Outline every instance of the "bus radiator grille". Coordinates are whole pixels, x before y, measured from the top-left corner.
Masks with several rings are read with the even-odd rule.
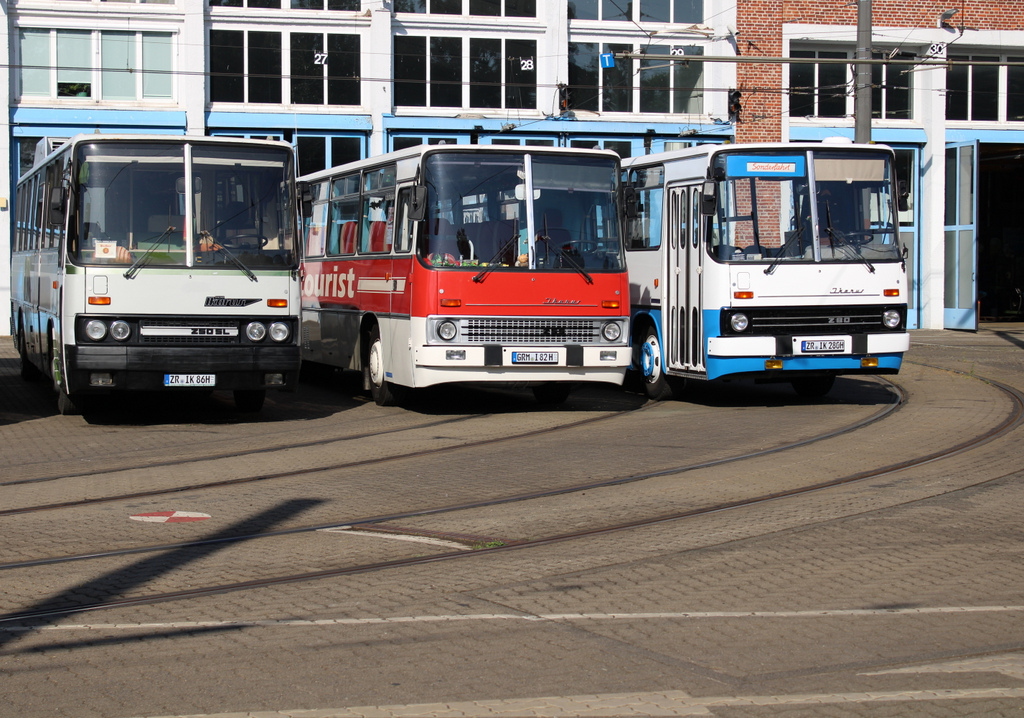
[[[558,345],[567,343],[576,344],[593,344],[599,342],[600,332],[600,320],[584,319],[525,319],[477,318],[479,319],[462,319],[460,335],[466,343],[485,344]]]

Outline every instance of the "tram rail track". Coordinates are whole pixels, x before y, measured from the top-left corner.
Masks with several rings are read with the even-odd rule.
[[[401,558],[189,588],[65,606],[52,606],[0,616],[0,625],[54,619],[61,615],[171,601],[266,587],[460,559],[487,553],[524,550],[719,513],[805,495],[891,474],[956,456],[979,448],[1013,431],[1024,421],[1024,395],[1017,389],[983,377],[973,376],[997,389],[1010,400],[1010,409],[1002,420],[986,430],[955,444],[892,464],[850,473],[821,482],[607,525],[549,535],[468,551],[452,551],[430,555]],[[374,524],[560,495],[583,490],[625,484],[785,451],[853,431],[890,415],[904,404],[905,396],[897,385],[892,384],[896,400],[859,422],[787,445],[692,464],[676,466],[588,484],[433,508],[262,533],[216,539],[221,542],[268,538],[324,529]],[[0,571],[64,562],[203,546],[209,541],[195,541],[0,565]],[[990,477],[973,485],[985,484],[1005,477]]]

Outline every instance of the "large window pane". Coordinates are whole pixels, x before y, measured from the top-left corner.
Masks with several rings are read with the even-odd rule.
[[[501,16],[501,0],[470,0],[469,9],[470,15],[483,16]]]
[[[501,108],[501,70],[502,66],[501,39],[470,39],[470,106],[480,108]]]
[[[511,17],[536,17],[536,0],[505,0],[505,15]]]
[[[569,0],[568,5],[568,15],[569,19],[579,19],[594,20],[598,19],[598,0]]]
[[[462,14],[462,0],[430,0],[430,12],[437,14]]]
[[[1008,79],[1007,90],[1007,121],[1024,121],[1024,67],[1018,66],[1009,66],[1007,70]],[[1024,63],[1024,57],[1009,57],[1009,63]]]
[[[328,105],[361,105],[360,71],[360,35],[340,35],[330,34],[328,38]]]
[[[653,46],[647,48],[646,54],[654,59],[640,61],[640,112],[653,113],[668,113],[670,109],[670,63],[668,59],[670,48],[663,46]]]
[[[598,47],[597,43],[569,43],[568,60],[569,64],[568,73],[569,86],[568,91],[568,108],[595,111],[599,110],[599,89],[600,72]]]
[[[92,97],[91,76],[91,31],[65,31],[57,30],[57,97]]]
[[[394,8],[396,12],[423,13],[426,13],[426,0],[395,0]]]
[[[20,30],[21,78],[21,94],[27,96],[50,96],[50,30]]]
[[[248,52],[249,68],[249,103],[268,103],[279,104],[282,100],[282,65],[281,32],[248,32],[249,44]]]
[[[244,35],[243,31],[221,30],[210,30],[210,100],[214,102],[244,102]]]
[[[509,59],[508,71],[506,81],[506,108],[525,109],[531,109],[536,108],[536,79],[537,75],[536,64],[536,41],[530,40],[506,40],[506,53]]]
[[[401,106],[426,106],[426,37],[394,36],[394,104]]]
[[[633,112],[633,95],[632,91],[633,73],[633,59],[617,59],[615,68],[604,68],[603,73],[603,112]],[[628,45],[611,44],[604,46],[603,53],[615,53],[632,52],[632,47]]]
[[[143,98],[168,99],[173,96],[173,65],[172,36],[168,33],[142,33]]]
[[[703,113],[703,84],[702,80],[703,62],[693,60],[685,62],[673,62],[673,76],[672,113],[682,113],[699,114]],[[699,46],[684,46],[683,51],[686,56],[698,56],[703,54],[703,48]]]
[[[971,101],[971,121],[989,121],[998,119],[999,70],[998,66],[972,66]],[[997,62],[1000,58],[994,57],[974,57],[973,60],[987,62]]]
[[[328,0],[328,10],[335,11],[359,11],[361,0]]]
[[[323,70],[325,62],[322,33],[292,33],[290,37],[291,45],[290,54],[291,102],[297,104],[322,104],[324,99],[324,91]]]
[[[115,32],[103,32],[100,37],[101,51],[101,83],[103,99],[120,100],[136,100],[136,60],[135,33]]]
[[[434,107],[462,107],[462,102],[462,41],[460,37],[436,37],[430,39],[430,105]]]
[[[674,23],[704,23],[704,13],[703,0],[674,0]]]
[[[602,15],[601,19],[607,21],[631,21],[632,2],[628,0],[602,0]]]
[[[954,65],[947,65],[946,82],[947,87],[946,98],[946,113],[947,119],[956,120],[968,120],[968,113],[969,65]],[[963,56],[949,56],[948,60],[963,61],[967,59]]]
[[[667,23],[671,21],[670,12],[670,0],[640,0],[640,22],[658,22]],[[620,3],[625,7],[631,3]]]

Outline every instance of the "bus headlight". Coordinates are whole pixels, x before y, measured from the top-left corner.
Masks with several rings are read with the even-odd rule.
[[[886,309],[882,315],[882,322],[885,327],[891,329],[897,329],[901,324],[902,319],[899,311],[892,309]]]
[[[273,322],[269,329],[269,333],[272,340],[279,343],[287,341],[290,336],[290,328],[287,323],[281,322]]]
[[[110,334],[115,340],[123,342],[129,338],[131,334],[131,329],[128,323],[122,320],[116,320],[110,324]]]
[[[266,327],[261,322],[251,322],[246,327],[246,335],[251,342],[261,342],[266,337],[267,331]]]
[[[437,325],[436,331],[440,339],[447,341],[452,341],[457,335],[458,331],[455,323],[449,320],[445,320]]]
[[[604,339],[609,342],[615,342],[621,337],[622,331],[621,326],[616,322],[609,322],[604,324],[601,331]]]
[[[729,320],[731,329],[735,332],[740,333],[744,332],[749,326],[749,320],[746,314],[738,312],[731,315]]]
[[[102,321],[95,319],[88,321],[85,327],[85,333],[88,338],[97,342],[101,341],[106,337],[107,331],[106,324]]]

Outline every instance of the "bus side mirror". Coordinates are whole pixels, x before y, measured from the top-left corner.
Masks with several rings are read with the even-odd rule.
[[[64,193],[61,187],[52,187],[50,191],[48,211],[48,224],[52,226],[62,226],[64,219]]]
[[[897,207],[898,211],[903,212],[909,211],[909,205],[908,201],[909,195],[909,190],[906,180],[899,180],[897,184]]]
[[[638,194],[635,188],[630,186],[625,186],[622,191],[623,201],[623,211],[627,219],[635,219],[638,214]]]
[[[711,215],[715,214],[717,203],[717,185],[716,180],[708,179],[703,182],[701,190],[701,213],[704,215]]]
[[[425,186],[414,186],[410,195],[408,211],[408,218],[412,221],[420,221],[424,219],[426,215],[427,189]]]

